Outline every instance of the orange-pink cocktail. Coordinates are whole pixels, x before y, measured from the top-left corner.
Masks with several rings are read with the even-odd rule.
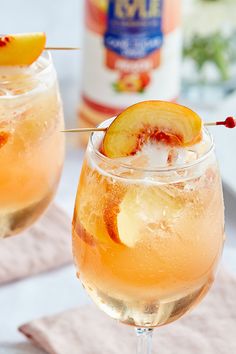
[[[161,143],[152,143],[134,156],[112,159],[100,153],[103,133],[94,133],[89,143],[81,175],[76,199],[73,223],[73,248],[78,274],[88,293],[99,307],[112,317],[130,325],[149,328],[166,324],[179,318],[201,300],[213,282],[215,272],[222,250],[224,238],[224,221],[221,183],[213,145],[210,135],[204,131],[202,140],[193,146],[184,148],[179,147],[173,148]],[[158,153],[162,160],[166,158],[166,166],[160,166],[157,160]]]
[[[36,220],[51,200],[58,184],[64,157],[64,136],[60,131],[63,127],[63,116],[61,103],[58,90],[56,74],[50,56],[46,53],[30,66],[0,66],[0,238],[12,235],[19,232]]]

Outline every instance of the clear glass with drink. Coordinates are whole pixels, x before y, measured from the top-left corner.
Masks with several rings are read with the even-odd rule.
[[[197,304],[208,291],[214,279],[215,271],[221,255],[224,238],[224,218],[221,182],[215,155],[212,138],[207,131],[203,130],[202,140],[190,147],[174,147],[162,142],[148,143],[137,153],[130,156],[115,159],[104,156],[101,149],[104,132],[96,132],[90,138],[81,175],[76,199],[73,223],[73,249],[78,275],[88,293],[98,307],[111,317],[136,328],[139,340],[137,353],[151,353],[150,341],[153,328],[167,324],[178,319]],[[102,123],[103,127],[110,126],[112,119]]]
[[[58,89],[56,73],[49,53],[45,52],[33,64],[26,66],[0,66],[0,239],[20,232],[34,222],[43,212],[51,200],[56,190],[59,180],[64,158],[64,137],[60,131],[63,127],[63,115],[61,102]]]

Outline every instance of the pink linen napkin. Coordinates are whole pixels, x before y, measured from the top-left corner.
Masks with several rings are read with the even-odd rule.
[[[231,354],[236,353],[236,341],[235,337],[236,329],[236,307],[235,303],[236,293],[236,280],[225,271],[221,271],[217,278],[214,287],[200,305],[191,313],[174,323],[155,330],[153,338],[153,354]],[[71,310],[51,317],[47,317],[33,321],[20,327],[19,330],[34,342],[38,346],[50,354],[126,354],[135,353],[136,338],[132,328],[118,323],[101,312],[92,305],[87,306]]]
[[[71,239],[70,235],[71,221],[64,211],[54,204],[53,203],[39,221],[20,235],[0,240],[0,284],[6,283],[56,268],[71,262],[72,258],[71,249]]]

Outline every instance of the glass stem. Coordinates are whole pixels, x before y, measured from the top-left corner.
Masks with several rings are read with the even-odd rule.
[[[135,328],[138,340],[137,346],[137,350],[136,354],[151,354],[152,350],[152,339],[153,329],[151,328]]]

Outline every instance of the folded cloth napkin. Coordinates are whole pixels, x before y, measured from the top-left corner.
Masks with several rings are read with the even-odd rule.
[[[192,313],[187,315],[174,323],[155,330],[153,338],[153,354],[197,354],[201,353],[206,354],[223,354],[236,353],[236,342],[235,338],[236,328],[236,308],[235,304],[236,290],[236,280],[225,271],[221,271],[218,275],[217,279],[213,288],[204,300]],[[135,352],[136,338],[132,328],[118,323],[96,309],[94,305],[89,305],[77,309],[73,309],[58,315],[41,319],[35,320],[20,327],[19,330],[48,353],[53,354],[126,354]]]
[[[20,235],[0,240],[0,284],[5,283],[53,269],[68,263],[72,260],[70,231],[71,223],[69,218],[64,211],[54,204],[52,204],[47,211],[37,223]]]

